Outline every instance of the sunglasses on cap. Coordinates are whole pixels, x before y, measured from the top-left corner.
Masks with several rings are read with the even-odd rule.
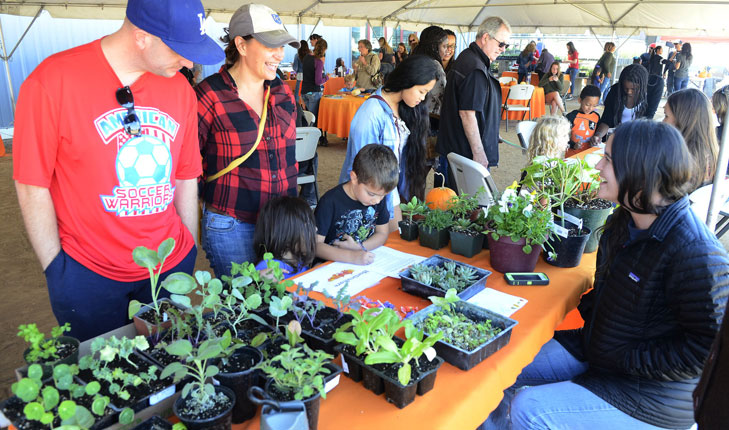
[[[116,92],[116,97],[117,101],[123,108],[127,109],[127,113],[122,122],[126,133],[132,136],[136,136],[140,134],[141,130],[141,124],[139,119],[135,112],[133,95],[128,85],[122,88],[119,88]]]

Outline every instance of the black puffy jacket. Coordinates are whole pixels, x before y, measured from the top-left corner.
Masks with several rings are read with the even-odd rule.
[[[690,209],[688,199],[683,198],[670,206],[655,220],[649,229],[626,243],[614,255],[607,271],[596,275],[595,288],[582,298],[579,309],[585,323],[583,329],[557,332],[554,337],[578,359],[589,362],[589,369],[574,380],[618,409],[639,420],[664,428],[689,428],[693,423],[692,395],[720,322],[729,292],[729,258],[715,237]],[[606,261],[604,249],[611,231],[606,231],[602,238],[597,260],[598,268]]]

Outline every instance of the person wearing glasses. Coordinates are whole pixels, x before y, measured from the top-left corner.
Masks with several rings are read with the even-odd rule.
[[[227,28],[225,62],[218,73],[211,75],[197,86],[200,152],[203,158],[203,188],[202,246],[217,278],[230,274],[232,263],[255,262],[254,231],[260,208],[268,201],[282,195],[296,196],[298,170],[295,153],[296,137],[296,109],[292,92],[288,85],[276,76],[276,70],[284,56],[284,45],[299,49],[299,42],[288,33],[275,11],[261,4],[248,4],[240,7],[233,15]],[[305,58],[304,65],[305,74],[307,65]]]
[[[485,19],[479,27],[475,41],[466,49],[460,53],[447,77],[436,150],[440,154],[439,171],[445,174],[448,186],[455,189],[454,179],[447,174],[447,154],[453,152],[474,160],[487,168],[498,165],[499,157],[498,148],[501,113],[501,88],[498,80],[490,71],[491,63],[508,48],[511,29],[508,23],[500,17],[493,16]]]
[[[442,65],[444,70],[446,74],[450,71],[450,69],[453,64],[452,60],[454,56],[456,45],[456,36],[453,31],[448,29],[444,29],[447,35],[448,40],[447,45],[447,50],[445,54],[442,59]]]
[[[200,0],[129,0],[121,28],[105,38],[53,55],[42,62],[23,83],[17,105],[14,144],[14,177],[20,206],[30,241],[46,275],[51,307],[59,324],[71,323],[71,335],[83,341],[128,323],[127,308],[132,298],[146,304],[152,301],[148,269],[135,264],[131,252],[140,245],[155,249],[167,238],[175,239],[174,248],[168,250],[160,282],[171,272],[193,272],[197,253],[196,244],[198,224],[197,179],[202,170],[196,141],[197,119],[194,92],[178,69],[196,64],[215,64],[223,59],[223,52],[205,32],[203,7]]]
[[[408,36],[408,38],[409,52],[412,53],[414,48],[418,45],[419,41],[418,37],[416,33],[413,33]]]

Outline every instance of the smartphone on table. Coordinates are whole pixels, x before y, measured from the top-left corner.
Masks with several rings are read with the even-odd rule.
[[[521,286],[544,285],[549,285],[549,279],[545,273],[539,272],[508,272],[503,275],[508,285],[514,285]]]

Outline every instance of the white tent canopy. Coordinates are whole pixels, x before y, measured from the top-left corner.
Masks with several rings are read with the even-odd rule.
[[[581,33],[590,28],[594,34],[623,35],[635,34],[641,31],[649,35],[702,36],[729,37],[729,1],[709,0],[687,1],[679,0],[375,0],[258,0],[276,10],[287,24],[315,24],[321,21],[324,25],[341,26],[359,26],[369,21],[373,25],[402,26],[414,31],[435,23],[465,32],[472,31],[488,16],[501,16],[511,23],[514,33],[531,33],[538,29],[543,33]],[[5,0],[0,3],[0,13],[19,15],[34,16],[41,7],[57,18],[121,19],[124,15],[126,0],[44,0],[39,1],[17,0]],[[227,22],[235,9],[246,2],[236,2],[228,0],[202,0],[208,14],[219,22]]]

